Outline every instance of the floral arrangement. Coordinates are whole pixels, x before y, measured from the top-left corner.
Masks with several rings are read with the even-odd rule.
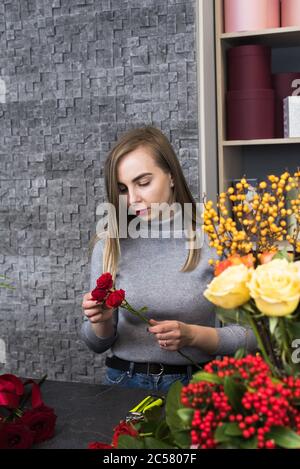
[[[0,376],[0,449],[25,449],[29,448],[34,444],[50,439],[54,434],[56,420],[56,416],[53,409],[44,404],[42,398],[40,388],[46,377],[37,383],[30,379],[24,382],[19,378],[12,374],[4,374]],[[31,409],[24,406],[27,402],[31,397]],[[29,386],[31,386],[31,390],[27,391]]]
[[[268,180],[260,183],[257,192],[249,199],[246,194],[249,185],[245,179],[219,196],[216,210],[211,201],[207,202],[204,214],[204,229],[208,235],[211,247],[215,248],[220,259],[210,261],[215,267],[215,277],[204,292],[204,296],[218,307],[217,312],[223,322],[238,322],[251,327],[256,336],[259,348],[266,362],[270,367],[274,376],[280,377],[291,374],[298,374],[300,370],[297,352],[293,347],[297,347],[300,336],[300,262],[296,260],[300,250],[300,171],[291,176],[287,171],[279,177],[271,175]],[[232,203],[232,213],[236,213],[237,221],[233,221],[228,208],[228,202]],[[284,241],[290,247],[291,251],[281,245]]]
[[[222,360],[215,360],[205,366],[204,370],[195,374],[188,385],[184,386],[179,382],[174,383],[168,392],[164,412],[149,414],[140,422],[121,422],[115,429],[111,445],[95,442],[90,444],[90,449],[129,449],[166,449],[170,448],[187,449],[197,449],[234,448],[251,449],[300,448],[300,378],[286,377],[281,381],[274,378],[270,369],[261,356],[249,356],[239,358],[226,357]]]
[[[217,307],[217,314],[224,323],[235,322],[252,329],[256,337],[260,354],[246,355],[244,350],[238,351],[235,357],[225,357],[221,360],[214,360],[205,366],[203,371],[197,372],[186,387],[179,382],[172,384],[167,396],[164,413],[147,416],[140,422],[131,422],[127,433],[121,435],[111,446],[115,448],[192,448],[196,449],[235,448],[249,449],[300,448],[300,369],[297,348],[300,344],[300,263],[298,259],[300,252],[300,170],[292,175],[286,172],[279,177],[272,175],[260,183],[256,191],[249,197],[249,184],[245,178],[218,196],[216,207],[212,201],[204,201],[205,206],[203,228],[208,235],[210,246],[216,250],[217,258],[209,260],[216,275],[203,294]]]

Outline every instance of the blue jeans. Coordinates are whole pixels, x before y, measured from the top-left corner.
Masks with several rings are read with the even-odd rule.
[[[103,384],[110,385],[117,385],[122,387],[133,388],[140,388],[147,389],[153,391],[168,391],[169,387],[176,381],[179,381],[185,385],[187,385],[191,378],[192,374],[191,370],[188,368],[188,374],[170,374],[154,375],[143,373],[133,373],[129,371],[123,371],[108,367],[106,369],[105,383]]]

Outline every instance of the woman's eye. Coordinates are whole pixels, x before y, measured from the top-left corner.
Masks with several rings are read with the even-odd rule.
[[[126,191],[128,189],[126,188],[120,188],[119,186],[119,191],[122,193]]]
[[[139,186],[146,186],[150,184],[150,182],[146,182],[148,183],[140,183]]]

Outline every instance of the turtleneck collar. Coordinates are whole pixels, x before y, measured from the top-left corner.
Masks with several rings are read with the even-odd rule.
[[[155,217],[149,220],[145,220],[141,217],[136,217],[140,219],[140,234],[148,234],[148,237],[172,237],[174,234],[177,238],[179,235],[184,236],[184,213],[181,207],[177,207],[174,211],[165,214],[161,212]]]

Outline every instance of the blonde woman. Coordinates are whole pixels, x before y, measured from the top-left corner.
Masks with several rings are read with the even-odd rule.
[[[112,149],[105,163],[105,182],[108,201],[114,208],[109,218],[110,228],[101,236],[96,235],[92,242],[90,291],[84,295],[82,305],[84,313],[81,335],[88,347],[96,353],[111,352],[106,359],[106,384],[116,384],[127,387],[138,387],[154,390],[167,390],[174,381],[179,380],[185,384],[197,370],[185,356],[189,357],[200,366],[208,362],[217,355],[233,354],[237,349],[244,347],[250,352],[255,350],[256,344],[253,332],[238,325],[229,325],[225,327],[216,327],[214,306],[203,297],[203,292],[213,276],[213,271],[207,262],[213,255],[206,241],[201,246],[190,237],[191,229],[197,234],[201,230],[196,221],[197,205],[189,189],[176,155],[170,143],[160,130],[152,127],[145,127],[127,132]],[[148,309],[147,316],[151,321],[150,327],[121,307],[114,309],[104,308],[92,300],[91,291],[96,287],[96,279],[104,272],[110,272],[115,282],[115,287],[125,289],[128,301],[137,309],[146,305]],[[120,237],[120,194],[128,212],[126,236]],[[186,207],[192,207],[189,228],[187,231],[183,221]],[[174,203],[178,210],[155,212],[158,203],[167,208]],[[137,234],[131,228],[139,225],[140,229]]]

